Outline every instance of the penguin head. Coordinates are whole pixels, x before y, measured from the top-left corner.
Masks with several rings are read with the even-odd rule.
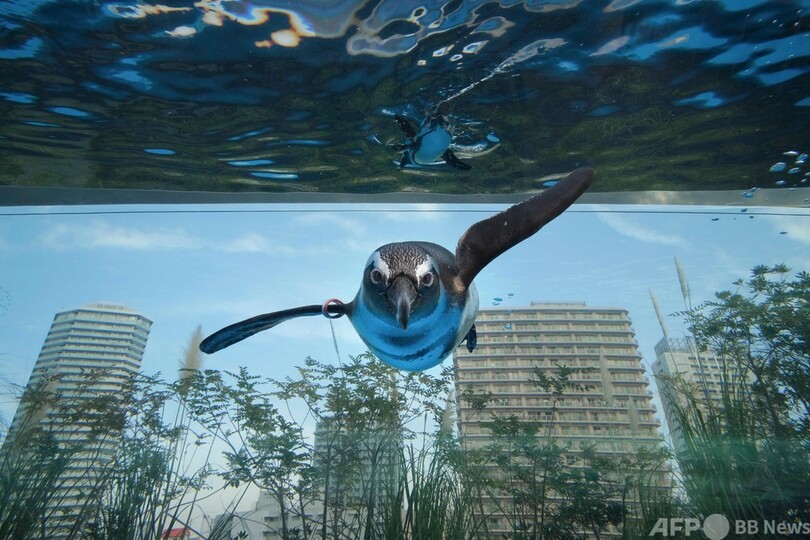
[[[438,303],[441,285],[438,265],[432,256],[416,243],[404,242],[384,245],[371,255],[365,268],[362,287],[366,303],[384,318],[388,319],[406,331],[410,322],[432,312]]]

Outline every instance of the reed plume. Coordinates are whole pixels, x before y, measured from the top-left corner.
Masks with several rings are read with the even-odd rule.
[[[657,317],[658,321],[663,333],[664,338],[668,338],[668,334],[666,328],[663,316],[655,296],[651,289],[648,289],[649,294]]]
[[[202,368],[202,353],[200,352],[199,345],[202,340],[203,335],[201,326],[198,325],[190,337],[180,362],[179,375],[180,382],[179,391],[181,395],[185,395],[188,389],[188,380],[198,371]]]

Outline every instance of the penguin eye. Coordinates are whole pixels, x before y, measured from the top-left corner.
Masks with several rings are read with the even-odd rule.
[[[425,287],[431,287],[434,281],[434,276],[432,272],[427,272],[420,277],[420,285],[424,286]]]
[[[379,284],[383,282],[384,276],[382,272],[377,268],[373,268],[370,273],[370,279],[373,284]]]

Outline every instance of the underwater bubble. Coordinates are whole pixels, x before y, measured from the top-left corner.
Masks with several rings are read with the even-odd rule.
[[[795,159],[795,164],[800,165],[804,164],[806,161],[808,157],[808,153],[803,153]]]
[[[173,155],[177,153],[174,150],[163,148],[145,148],[144,152],[155,155]]]
[[[788,172],[788,174],[797,174],[801,172],[801,169],[798,167],[793,167],[795,168],[791,168]]]
[[[786,163],[784,162],[778,162],[776,163],[769,168],[770,172],[779,172],[783,171],[786,167]]]
[[[787,182],[784,180],[780,180],[776,182],[775,185],[779,186],[783,186],[786,185]]]

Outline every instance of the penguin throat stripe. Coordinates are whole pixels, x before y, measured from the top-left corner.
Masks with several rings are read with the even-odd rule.
[[[345,313],[345,305],[341,300],[334,298],[326,300],[323,304],[321,310],[323,315],[327,318],[332,319],[336,319],[342,317]],[[330,311],[330,307],[335,306],[331,313]]]

